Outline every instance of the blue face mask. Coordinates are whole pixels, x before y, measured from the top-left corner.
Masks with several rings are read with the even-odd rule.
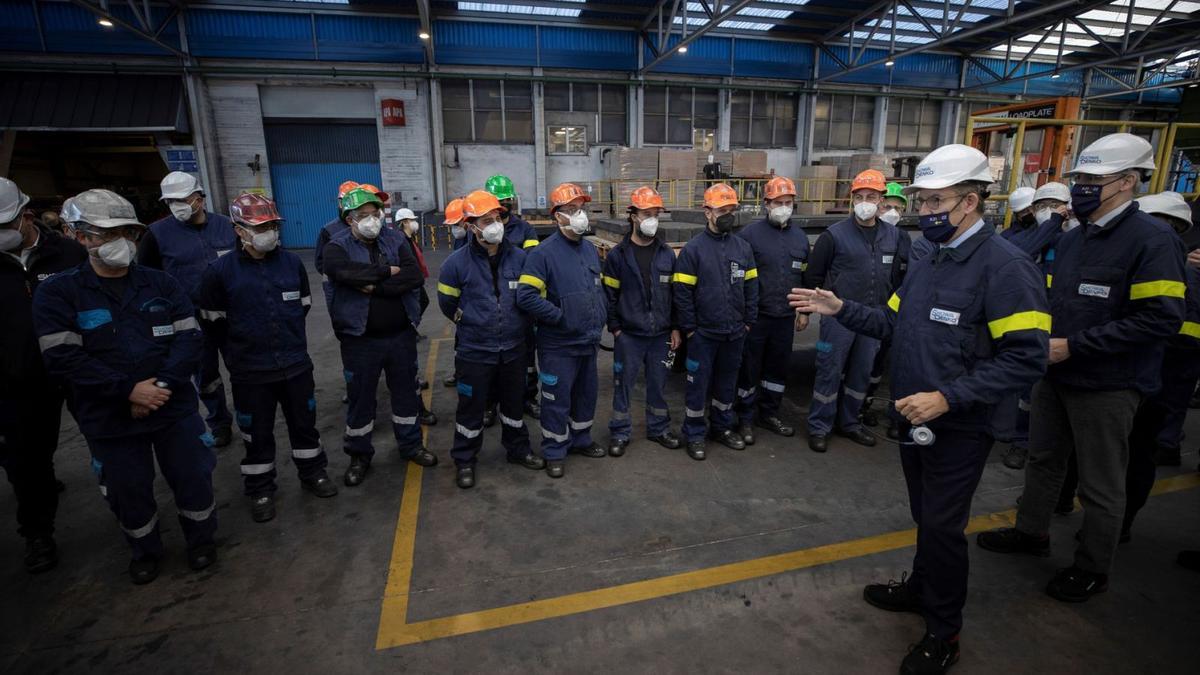
[[[1110,184],[1120,181],[1121,176],[1111,181],[1097,185],[1083,185],[1076,183],[1070,189],[1072,201],[1071,208],[1075,214],[1086,220],[1100,207],[1105,200],[1101,198],[1103,188]]]
[[[949,210],[939,213],[919,215],[918,224],[925,239],[934,243],[943,243],[949,240],[957,229],[957,225],[953,224],[950,219],[950,214],[962,199],[961,197]]]

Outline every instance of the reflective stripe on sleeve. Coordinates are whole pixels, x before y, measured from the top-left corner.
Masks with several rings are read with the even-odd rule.
[[[897,293],[893,293],[889,299],[887,303],[888,308],[894,312],[898,313],[900,306],[901,300]]]
[[[1051,326],[1051,315],[1047,313],[1038,311],[1027,311],[1016,313],[988,322],[988,328],[993,339],[998,339],[1011,332],[1034,329],[1050,332]]]
[[[602,280],[605,285],[614,289],[619,289],[621,285],[619,279],[605,275],[602,275]]]
[[[439,282],[437,285],[437,289],[439,293],[452,297],[460,297],[461,293],[461,290],[455,287]]]
[[[1130,300],[1137,300],[1146,299],[1158,296],[1184,299],[1186,291],[1186,286],[1182,281],[1162,280],[1133,283],[1130,288]]]
[[[64,345],[82,345],[82,336],[77,333],[69,331],[63,331],[42,336],[39,339],[39,346],[41,351],[44,352],[54,347]]]
[[[672,281],[682,283],[689,285],[696,285],[698,281],[697,276],[680,272],[675,272],[672,276]]]

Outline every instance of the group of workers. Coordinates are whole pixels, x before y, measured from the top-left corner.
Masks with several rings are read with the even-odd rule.
[[[1155,463],[1178,464],[1182,422],[1200,370],[1200,258],[1186,255],[1180,236],[1192,224],[1189,206],[1174,192],[1136,198],[1136,189],[1154,168],[1151,145],[1134,135],[1113,133],[1082,150],[1069,187],[1055,182],[1009,196],[1014,225],[998,234],[982,217],[992,176],[987,156],[965,145],[946,145],[928,154],[904,188],[871,169],[853,178],[850,216],[826,229],[814,243],[791,221],[797,193],[793,180],[775,176],[763,186],[762,217],[739,228],[740,197],[729,184],[714,184],[704,192],[705,227],[676,253],[659,235],[664,199],[650,186],[633,191],[626,212],[629,233],[603,259],[589,239],[588,193],[573,183],[558,185],[548,196],[556,231],[543,241],[517,211],[512,181],[500,175],[445,208],[455,248],[437,272],[437,308],[455,324],[455,429],[451,455],[459,488],[473,488],[485,429],[500,421],[507,461],[561,479],[568,455],[621,457],[633,441],[631,389],[644,376],[646,437],[656,444],[704,461],[710,440],[739,452],[755,442],[756,428],[790,438],[796,429],[779,415],[796,333],[821,314],[807,447],[826,453],[831,432],[868,447],[877,443],[868,402],[890,360],[889,436],[897,439],[919,542],[910,575],[864,589],[865,601],[887,610],[922,613],[927,624],[922,638],[903,659],[902,673],[944,673],[958,658],[968,559],[964,530],[1002,405],[1018,406],[1018,434],[1004,463],[1027,472],[1016,527],[980,534],[979,546],[996,552],[1049,555],[1049,515],[1077,493],[1086,513],[1073,564],[1049,581],[1048,594],[1075,603],[1105,590],[1114,554],[1153,484]],[[279,244],[282,219],[271,199],[249,192],[234,199],[228,218],[207,209],[205,190],[193,176],[175,171],[162,180],[162,199],[170,215],[146,227],[125,198],[105,189],[87,190],[62,205],[65,238],[35,222],[17,185],[0,178],[0,293],[6,315],[2,413],[4,464],[15,489],[29,572],[46,571],[58,562],[53,536],[58,490],[52,462],[64,399],[86,440],[98,482],[131,547],[130,578],[141,585],[157,577],[164,554],[153,487],[155,460],[174,495],[192,569],[215,562],[214,446],[228,445],[236,423],[245,447],[240,469],[253,520],[275,518],[275,413],[281,408],[301,486],[319,498],[338,494],[317,427],[314,376],[304,328],[312,300],[305,265]],[[416,329],[429,302],[418,218],[405,208],[385,225],[386,192],[349,181],[338,188],[338,217],[321,229],[315,255],[345,375],[344,485],[359,486],[370,472],[380,376],[389,388],[392,429],[400,457],[429,468],[439,460],[422,442],[421,426],[438,422],[421,402]],[[599,384],[597,350],[605,329],[613,336],[612,401],[606,447],[593,439]],[[683,423],[675,433],[664,389],[677,351],[686,373]],[[897,226],[912,200],[923,237],[914,240]],[[524,417],[540,419],[541,448],[533,450]],[[229,373],[234,412],[227,407],[217,358]],[[1184,553],[1179,562],[1196,567],[1196,553]]]

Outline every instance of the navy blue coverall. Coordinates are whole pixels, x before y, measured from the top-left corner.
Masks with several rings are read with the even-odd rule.
[[[712,433],[728,431],[732,428],[735,391],[746,335],[757,320],[759,300],[758,272],[751,246],[745,239],[731,234],[717,234],[708,227],[687,243],[680,253],[673,276],[673,296],[678,326],[687,337],[685,419],[682,430],[687,442],[703,441],[705,437],[705,405],[711,403],[709,418]]]
[[[585,239],[574,241],[557,231],[527,254],[517,291],[517,305],[536,320],[537,361],[540,365],[541,401],[542,455],[548,461],[562,461],[571,448],[583,448],[593,445],[591,434],[598,391],[596,350],[607,316],[607,301],[602,286],[600,261],[594,245]]]
[[[494,258],[471,234],[469,245],[451,253],[441,268],[438,281],[438,305],[443,314],[456,325],[456,348],[455,367],[458,397],[454,441],[451,453],[457,466],[473,466],[482,445],[483,417],[490,401],[498,401],[502,426],[501,441],[510,459],[522,459],[531,452],[529,437],[523,418],[526,343],[529,320],[517,307],[516,296],[526,253],[503,239]]]
[[[347,415],[343,443],[346,454],[370,459],[375,453],[371,439],[376,415],[376,393],[380,375],[385,376],[391,399],[391,421],[401,457],[412,457],[422,450],[421,432],[418,423],[419,402],[416,391],[416,326],[420,319],[419,290],[423,282],[422,273],[405,238],[390,228],[383,228],[376,240],[360,241],[349,228],[335,236],[324,250],[324,269],[334,288],[330,313],[335,334],[339,340],[348,399]],[[400,267],[400,273],[392,275],[390,269]]]
[[[199,225],[181,222],[173,216],[169,215],[153,223],[138,245],[138,261],[141,265],[165,271],[179,282],[195,307],[197,303],[202,273],[211,262],[231,252],[237,244],[237,237],[231,221],[225,215],[205,211],[206,221]],[[219,368],[219,347],[205,336],[195,381],[199,396],[208,413],[205,420],[210,430],[229,429],[232,421],[227,405]]]
[[[670,416],[664,393],[668,369],[665,364],[672,325],[672,297],[671,280],[677,259],[671,248],[655,237],[648,246],[650,250],[650,278],[644,278],[635,255],[635,244],[629,234],[606,255],[602,279],[607,297],[607,327],[615,337],[613,369],[614,383],[612,411],[609,428],[613,440],[629,440],[631,435],[630,394],[641,368],[645,371],[647,437],[660,437],[669,430]]]
[[[807,287],[829,289],[840,297],[873,307],[882,307],[894,288],[894,271],[898,255],[902,255],[901,238],[907,236],[893,225],[880,221],[873,227],[862,227],[852,216],[831,226],[818,237],[805,278]],[[835,321],[822,320],[817,344],[816,371],[808,421],[809,435],[828,435],[836,426],[845,432],[861,428],[859,415],[869,387],[872,369],[881,341],[866,335],[858,335]]]
[[[34,324],[48,372],[64,378],[71,389],[78,425],[90,448],[101,491],[116,516],[137,559],[162,556],[163,548],[158,525],[158,508],[154,494],[155,458],[175,497],[178,518],[189,548],[212,544],[217,524],[211,477],[217,460],[198,410],[197,394],[191,384],[202,349],[202,339],[193,306],[180,284],[166,273],[135,264],[119,279],[100,278],[88,262],[52,277],[39,286],[34,302]],[[134,419],[129,397],[136,383],[153,378],[173,393],[165,405],[144,417]]]
[[[990,427],[993,410],[1006,396],[1025,389],[1045,371],[1050,320],[1040,273],[1026,255],[997,236],[993,228],[978,220],[975,233],[964,232],[954,247],[943,245],[932,254],[911,264],[903,283],[882,309],[849,300],[834,318],[849,329],[880,339],[891,337],[895,346],[890,383],[893,400],[924,392],[941,392],[950,410],[927,424],[937,434],[934,443],[924,447],[902,440],[900,449],[912,516],[917,525],[917,549],[908,583],[920,601],[928,631],[941,639],[951,639],[961,631],[968,576],[966,529],[972,499],[994,439]],[[901,439],[910,438],[910,424],[901,419]]]
[[[316,479],[328,464],[316,426],[316,404],[312,362],[307,350],[306,317],[312,304],[307,273],[299,257],[287,250],[276,249],[257,260],[243,250],[216,260],[204,273],[200,295],[201,324],[222,348],[230,375],[237,423],[245,445],[245,456],[240,465],[247,497],[271,495],[277,490],[276,479],[274,422],[277,407],[281,409],[287,425],[292,457],[302,480]]]
[[[790,289],[802,286],[809,255],[808,237],[802,228],[785,223],[781,228],[766,217],[748,224],[736,234],[750,243],[758,273],[758,317],[746,339],[738,381],[736,412],[741,425],[750,425],[756,414],[763,418],[776,416],[784,393],[795,330],[795,312],[789,307],[786,296]]]

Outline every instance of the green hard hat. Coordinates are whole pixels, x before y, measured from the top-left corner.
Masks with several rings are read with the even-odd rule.
[[[490,193],[499,200],[511,199],[515,197],[514,185],[511,179],[503,175],[493,175],[485,182],[485,190]]]
[[[908,202],[907,198],[903,192],[903,186],[895,182],[889,182],[886,186],[886,191],[883,198],[893,197],[902,200],[907,208]]]
[[[384,207],[383,201],[372,191],[360,187],[349,191],[340,199],[340,213],[343,217],[348,212],[356,209],[366,204],[374,204],[381,209]]]

